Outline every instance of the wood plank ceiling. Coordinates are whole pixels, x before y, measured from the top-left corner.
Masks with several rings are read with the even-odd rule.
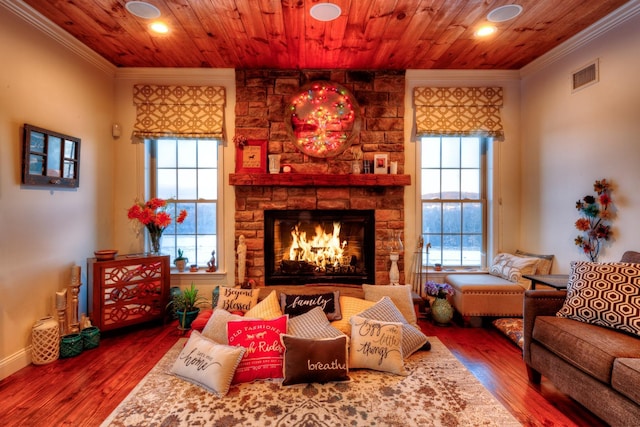
[[[24,0],[33,8],[118,67],[169,67],[311,69],[519,69],[624,4],[626,0],[328,0],[340,6],[342,12],[337,20],[330,22],[318,21],[310,16],[310,8],[321,0],[146,0],[161,11],[159,19],[168,24],[170,31],[165,35],[153,35],[148,28],[150,21],[133,16],[125,8],[126,0]],[[486,22],[488,12],[507,4],[520,4],[524,11],[513,20],[495,23],[498,32],[484,40],[473,35],[478,26]]]

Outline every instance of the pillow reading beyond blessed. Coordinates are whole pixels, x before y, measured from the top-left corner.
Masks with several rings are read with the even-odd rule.
[[[246,319],[242,316],[230,313],[222,309],[215,309],[202,331],[202,335],[216,342],[223,344],[228,344],[227,329],[227,324],[229,321],[242,320]]]
[[[282,311],[279,304],[276,291],[274,290],[265,298],[254,306],[248,311],[244,314],[246,317],[260,319],[270,320],[282,316]]]
[[[285,335],[280,336],[285,349],[284,358],[283,385],[289,385],[303,383],[324,383],[334,381],[350,381],[348,374],[348,341],[345,335],[336,338],[314,339],[307,339]]]
[[[343,332],[332,326],[330,323],[321,307],[316,307],[311,310],[301,315],[289,319],[288,324],[288,333],[293,336],[300,338],[316,339],[321,338],[334,338],[343,335]]]
[[[234,347],[218,344],[204,337],[197,331],[193,331],[190,337],[171,368],[170,372],[179,377],[194,384],[198,385],[220,396],[227,395],[234,373],[246,350],[242,347]]]
[[[562,307],[557,314],[558,317],[563,317],[619,330],[640,336],[640,264],[616,262],[608,263],[597,263],[582,261],[573,261],[570,265],[570,275],[567,290],[567,295]]]
[[[363,288],[366,300],[377,302],[383,297],[386,296],[390,298],[408,322],[408,323],[417,327],[417,318],[413,301],[411,285],[371,285],[363,284]]]
[[[350,368],[365,368],[402,375],[407,375],[404,365],[401,347],[402,337],[402,323],[396,322],[382,322],[355,315],[351,317],[351,344],[349,362]]]
[[[342,318],[339,301],[339,291],[309,295],[295,294],[289,295],[281,292],[280,299],[281,308],[284,314],[289,314],[292,318],[307,312],[317,306],[321,307],[326,314],[329,320],[339,320]]]
[[[383,297],[382,299],[369,308],[359,313],[359,316],[383,322],[397,322],[402,323],[403,334],[402,335],[402,354],[404,358],[408,357],[428,342],[428,337],[419,329],[414,326],[409,324],[397,308],[389,297]]]
[[[284,350],[280,338],[280,334],[286,334],[288,316],[284,315],[276,319],[270,320],[245,320],[231,321],[227,323],[227,330],[229,345],[240,346],[248,349],[237,368],[232,383],[250,382],[257,379],[276,378],[282,378],[283,372],[283,356]]]
[[[240,312],[245,313],[257,304],[260,289],[243,289],[224,287],[220,286],[219,291],[218,302],[216,308],[222,309],[231,312]]]
[[[499,253],[494,259],[489,271],[490,274],[497,276],[515,283],[520,283],[526,286],[528,285],[526,279],[522,279],[522,275],[531,275],[535,273],[539,258],[522,257],[506,253]]]

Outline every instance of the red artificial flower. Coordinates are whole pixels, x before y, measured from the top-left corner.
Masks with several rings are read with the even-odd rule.
[[[578,230],[583,231],[587,231],[589,230],[591,226],[590,221],[586,218],[580,218],[575,222],[575,226]]]
[[[181,210],[177,219],[176,220],[177,223],[183,223],[187,215],[187,211],[183,209],[184,210]]]

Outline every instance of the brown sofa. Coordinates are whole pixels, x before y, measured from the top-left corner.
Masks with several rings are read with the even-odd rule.
[[[549,379],[560,390],[570,396],[606,422],[613,426],[639,426],[640,421],[640,338],[634,335],[603,327],[566,318],[556,317],[566,297],[567,291],[530,290],[525,293],[524,304],[524,358],[531,383],[539,383],[542,375]],[[640,252],[626,252],[621,261],[640,263]]]

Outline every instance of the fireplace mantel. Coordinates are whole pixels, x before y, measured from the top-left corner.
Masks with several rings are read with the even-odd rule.
[[[293,173],[284,173],[276,174],[258,173],[256,174],[229,174],[229,181],[230,185],[239,186],[273,186],[296,187],[306,187],[310,186],[321,187],[352,187],[363,186],[382,187],[405,186],[411,185],[411,176],[402,174],[315,174]]]

